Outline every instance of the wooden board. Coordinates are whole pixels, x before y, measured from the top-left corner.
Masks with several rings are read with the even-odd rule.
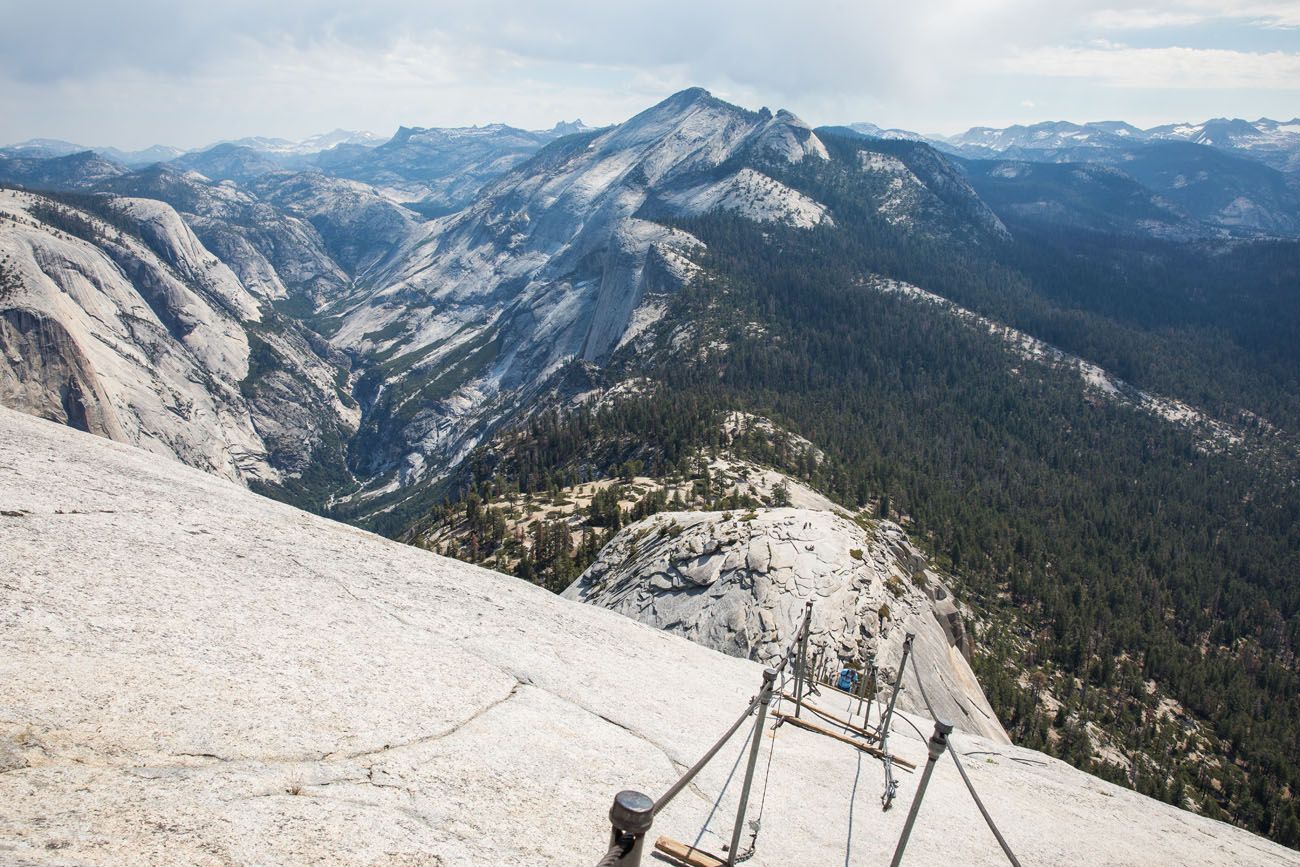
[[[693,848],[666,836],[660,836],[655,843],[655,849],[689,867],[726,867],[727,862],[716,857],[705,851]]]
[[[855,699],[859,697],[856,693],[846,691],[832,684],[820,681],[815,681],[815,685],[819,688],[826,688],[850,697]]]
[[[859,697],[856,693],[845,691],[832,684],[819,681],[815,681],[816,685],[820,688],[826,688],[847,696],[851,698],[858,699]],[[877,695],[881,695],[893,688],[893,684],[882,682],[877,685]],[[873,699],[863,699],[868,701]]]
[[[873,741],[878,740],[878,733],[868,731],[821,708],[804,700],[803,708],[829,721],[839,725],[853,732],[860,734],[868,739]],[[788,693],[783,693],[783,697],[792,702],[796,699]]]
[[[774,715],[783,721],[804,729],[826,736],[838,741],[851,745],[860,750],[878,758],[885,758],[886,754],[880,750],[849,737],[845,736],[814,723],[783,713],[779,712]],[[893,764],[909,771],[913,771],[916,766],[912,763],[897,757],[890,757]]]

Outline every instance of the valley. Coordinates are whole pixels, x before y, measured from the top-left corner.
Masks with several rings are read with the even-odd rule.
[[[1283,131],[1224,149],[1214,133],[1074,138],[1049,148],[1006,132],[931,143],[860,127],[811,127],[790,112],[740,108],[692,87],[612,127],[402,129],[389,141],[331,139],[316,150],[246,141],[134,165],[107,153],[0,149],[0,404],[171,458],[313,512],[576,595],[739,656],[761,658],[761,641],[734,643],[748,631],[674,609],[653,583],[655,557],[677,564],[681,544],[810,525],[844,549],[825,571],[846,582],[879,550],[879,573],[844,603],[845,619],[887,626],[880,604],[921,619],[946,683],[975,682],[962,715],[995,717],[982,728],[1168,803],[1298,846],[1300,775],[1300,491],[1300,195]],[[932,608],[942,600],[963,628],[943,634]],[[617,574],[623,590],[601,602],[594,581]],[[734,601],[729,578],[700,583]]]

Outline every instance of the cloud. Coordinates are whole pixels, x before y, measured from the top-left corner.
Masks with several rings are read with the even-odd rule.
[[[1093,25],[1109,30],[1145,30],[1174,27],[1184,27],[1219,22],[1236,22],[1271,28],[1287,28],[1300,27],[1300,4],[1293,2],[1259,2],[1255,0],[1171,0],[1155,7],[1137,5],[1107,6],[1093,11],[1088,17]]]
[[[685,85],[703,84],[724,97],[754,105],[788,106],[824,117],[847,118],[894,100],[923,101],[943,92],[1007,33],[1033,30],[1032,0],[921,0],[904,8],[874,0],[823,0],[815,10],[776,0],[662,0],[655,4],[594,3],[584,0],[447,2],[443,0],[278,0],[274,3],[250,0],[139,0],[119,5],[87,0],[50,0],[40,4],[5,3],[0,14],[0,83],[12,96],[0,103],[30,117],[61,99],[67,113],[96,111],[92,99],[110,99],[119,115],[148,113],[149,108],[187,91],[195,96],[191,111],[225,114],[219,95],[244,108],[247,117],[306,123],[303,109],[334,98],[342,109],[361,84],[372,87],[364,122],[338,119],[327,124],[452,123],[491,119],[539,125],[543,108],[611,122]],[[177,127],[192,131],[203,124],[178,117]],[[205,133],[183,130],[182,138]]]
[[[1011,21],[1003,10],[1030,7],[1026,1],[971,3],[958,0],[926,0],[901,12],[883,4],[830,0],[815,11],[772,0],[721,0],[709,4],[672,0],[639,5],[559,0],[538,4],[485,0],[472,3],[419,0],[370,0],[363,4],[338,0],[280,0],[276,2],[139,0],[125,4],[53,0],[39,4],[8,4],[0,19],[0,69],[14,79],[30,82],[76,80],[127,71],[182,76],[236,68],[269,51],[314,58],[324,67],[353,53],[382,58],[414,48],[452,60],[474,54],[493,56],[499,63],[561,63],[620,69],[636,68],[690,79],[727,77],[759,87],[787,83],[791,89],[812,85],[875,89],[930,79],[927,70],[936,64],[941,70],[972,36]]]
[[[1202,23],[1207,20],[1205,14],[1191,10],[1149,9],[1143,8],[1121,9],[1108,9],[1097,10],[1090,18],[1091,24],[1106,30],[1143,30],[1170,27],[1188,26]]]
[[[130,0],[45,0],[41,3],[0,2],[0,141],[44,134],[134,146],[162,140],[186,146],[246,134],[301,136],[340,125],[386,132],[400,124],[451,125],[500,121],[535,127],[578,115],[593,123],[616,122],[682,87],[698,84],[745,106],[788,107],[816,123],[877,119],[889,125],[950,129],[961,121],[989,122],[990,106],[1015,106],[1026,95],[1050,112],[1070,112],[1074,104],[1043,91],[1043,83],[1074,78],[1132,87],[1150,70],[1153,86],[1187,89],[1172,70],[1184,69],[1202,87],[1209,77],[1175,54],[1144,56],[1089,41],[1128,30],[1143,30],[1144,46],[1158,41],[1161,26],[1229,19],[1264,28],[1300,23],[1300,7],[1266,0],[1175,0],[1129,4],[1115,0],[918,0],[903,5],[879,0],[714,0],[661,0],[654,4],[497,0],[275,0]],[[1233,54],[1246,68],[1230,78],[1270,88],[1287,69],[1286,56]],[[1220,71],[1229,61],[1207,54],[1200,59]],[[1091,61],[1119,64],[1119,70],[1088,70]],[[1294,92],[1284,81],[1276,92]]]
[[[1300,90],[1300,53],[1274,51],[1257,53],[1218,49],[1200,49],[1181,47],[1155,48],[1135,48],[1113,43],[1100,42],[1086,47],[1049,47],[1023,52],[1004,61],[1003,67],[1006,72],[1024,75],[1086,79],[1114,87],[1156,89],[1245,89]]]

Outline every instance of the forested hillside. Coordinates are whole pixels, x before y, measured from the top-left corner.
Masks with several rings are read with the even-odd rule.
[[[1219,247],[1053,235],[1039,227],[1015,227],[1011,240],[986,236],[969,243],[899,230],[869,212],[845,218],[864,197],[841,167],[804,162],[783,180],[833,206],[837,225],[808,231],[765,226],[717,213],[675,224],[706,243],[701,272],[657,328],[651,350],[618,354],[602,372],[576,366],[573,376],[649,377],[653,396],[533,422],[470,461],[476,497],[505,486],[531,491],[616,475],[625,460],[640,460],[648,473],[690,475],[692,448],[722,447],[721,412],[732,407],[768,417],[826,451],[826,461],[809,463],[802,453],[740,443],[735,448],[808,481],[848,507],[901,516],[965,582],[962,592],[985,614],[977,671],[1013,737],[1148,793],[1252,828],[1291,845],[1300,843],[1293,792],[1300,786],[1300,617],[1300,492],[1296,488],[1297,369],[1296,243],[1270,242]],[[971,323],[872,285],[870,273],[905,279],[1071,350],[1136,384],[1193,402],[1246,429],[1241,443],[1207,441],[1190,430],[1086,390],[1074,371],[1024,358]]]
[[[1300,758],[1300,241],[1286,231],[1293,199],[1277,194],[1268,225],[1222,225],[1167,201],[1151,184],[1176,169],[1145,164],[1141,177],[1065,162],[1042,171],[947,157],[921,141],[871,139],[843,128],[814,130],[787,111],[748,111],[692,87],[616,126],[576,134],[411,130],[384,148],[353,147],[347,177],[280,167],[221,181],[171,165],[134,172],[93,160],[5,158],[0,178],[64,193],[3,190],[0,230],[0,389],[9,405],[72,424],[89,416],[65,407],[72,386],[106,434],[225,474],[276,498],[562,589],[623,523],[666,508],[736,510],[779,504],[789,488],[740,480],[776,470],[862,521],[890,516],[928,547],[978,618],[976,670],[1012,736],[1135,788],[1299,846]],[[1280,171],[1255,165],[1221,180],[1264,202]],[[1214,167],[1223,161],[1185,142],[1173,156]]]

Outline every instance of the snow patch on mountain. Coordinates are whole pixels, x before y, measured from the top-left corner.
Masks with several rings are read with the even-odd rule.
[[[867,136],[874,138],[897,140],[906,140],[925,141],[925,136],[906,130],[891,128],[883,128],[873,123],[867,122],[856,122],[848,125],[849,129]]]

